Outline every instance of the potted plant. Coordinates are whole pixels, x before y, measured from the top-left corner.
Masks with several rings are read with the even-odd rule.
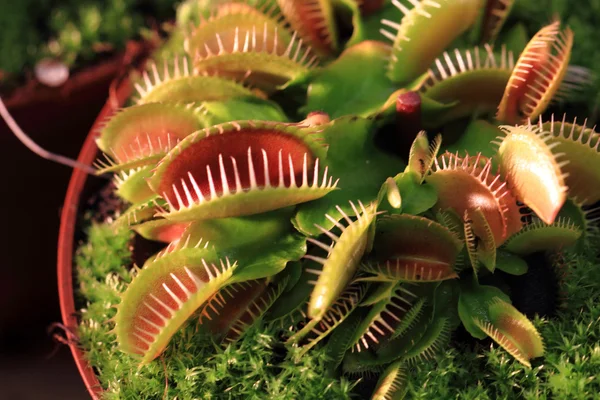
[[[576,361],[556,356],[564,348],[560,330],[570,331],[569,320],[541,321],[545,305],[527,309],[527,295],[533,292],[557,302],[556,285],[567,293],[563,303],[584,309],[586,323],[567,313],[577,330],[573,342],[597,336],[600,329],[593,301],[599,297],[596,210],[600,135],[584,123],[543,114],[557,93],[566,94],[578,71],[568,69],[574,34],[557,20],[542,27],[531,39],[508,34],[505,42],[467,48],[467,43],[494,42],[513,3],[480,0],[387,2],[317,1],[307,2],[277,1],[198,3],[179,56],[166,56],[164,64],[150,63],[141,77],[132,79],[138,95],[131,97],[127,81],[118,90],[121,111],[107,104],[82,151],[78,162],[90,165],[100,149],[99,174],[114,174],[114,180],[83,219],[84,193],[97,192],[102,185],[76,170],[71,180],[62,217],[58,266],[62,313],[76,361],[92,396],[150,398],[348,398],[354,393],[366,398],[467,395],[471,398],[568,395],[585,397],[597,391],[593,377],[598,368],[597,344],[568,343],[566,352],[579,354]],[[88,235],[73,259],[82,221],[88,221]],[[484,369],[480,339],[493,343]],[[392,44],[381,41],[378,21],[383,19],[382,33]],[[544,367],[540,359],[545,355],[553,363]]]

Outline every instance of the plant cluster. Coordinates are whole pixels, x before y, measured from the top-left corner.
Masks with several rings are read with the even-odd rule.
[[[185,334],[190,343],[197,336],[231,347],[264,322],[282,338],[294,363],[317,351],[327,356],[326,370],[334,376],[379,375],[372,399],[400,397],[406,390],[406,370],[446,348],[451,333],[461,325],[476,339],[490,338],[527,368],[545,352],[539,329],[511,303],[503,276],[523,277],[529,267],[527,257],[544,252],[588,252],[599,236],[591,207],[600,200],[600,135],[583,122],[541,117],[552,101],[571,96],[573,70],[568,68],[574,35],[557,20],[543,27],[514,54],[514,34],[508,44],[495,40],[514,3],[509,0],[311,1],[200,1],[181,23],[171,47],[181,42],[181,54],[151,63],[135,84],[137,95],[129,105],[108,119],[97,140],[105,159],[98,161],[99,173],[115,173],[116,193],[131,205],[114,223],[115,230],[127,227],[146,239],[165,243],[165,247],[147,260],[121,294],[113,321],[118,346],[143,368],[160,368],[155,359],[171,348],[173,336]]]

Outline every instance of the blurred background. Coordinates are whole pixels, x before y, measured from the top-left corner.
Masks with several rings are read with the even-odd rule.
[[[123,76],[131,63],[142,57],[158,44],[175,17],[175,7],[180,2],[172,0],[1,0],[0,5],[0,95],[17,122],[41,147],[75,159],[87,134],[108,97],[111,82]],[[69,168],[43,159],[29,151],[8,129],[0,119],[0,166],[4,180],[1,203],[5,215],[2,245],[2,264],[3,275],[0,279],[0,398],[13,400],[46,399],[89,399],[88,395],[77,370],[68,347],[53,338],[54,333],[62,336],[60,328],[52,325],[61,321],[56,282],[56,258],[60,213],[71,172]]]
[[[175,20],[178,0],[0,0],[0,94],[13,116],[26,132],[42,147],[75,159],[98,113],[107,99],[112,82],[125,76],[129,66],[146,55],[159,44]],[[0,399],[85,399],[89,398],[67,347],[52,337],[62,331],[52,324],[60,323],[56,278],[56,250],[61,209],[71,172],[70,168],[49,162],[33,154],[12,135],[4,123],[0,121],[0,166],[2,173],[1,207],[4,211],[0,289]],[[557,14],[574,30],[577,39],[570,64],[586,67],[600,73],[600,53],[596,50],[600,39],[600,29],[591,22],[600,14],[600,0],[578,0],[576,6],[569,0],[517,0],[509,24],[520,23],[530,36]],[[582,104],[574,106],[576,110],[589,116],[598,115],[598,101],[589,103],[590,98],[600,99],[600,81],[588,86],[589,93],[581,93]],[[187,5],[196,2],[206,3],[214,0],[186,0]]]

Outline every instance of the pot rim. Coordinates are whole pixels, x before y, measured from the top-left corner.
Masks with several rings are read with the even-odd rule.
[[[103,391],[95,372],[85,359],[84,351],[78,346],[76,334],[79,324],[75,307],[73,279],[73,253],[75,246],[74,237],[78,220],[78,213],[82,192],[88,176],[85,172],[79,169],[74,169],[69,182],[61,213],[57,253],[57,271],[59,300],[62,322],[69,336],[68,344],[80,374],[89,393],[93,399],[97,399]],[[103,107],[95,121],[86,138],[78,157],[78,162],[91,166],[97,156],[99,151],[95,142],[96,134],[107,118],[124,105],[131,93],[132,87],[128,78],[120,82]]]

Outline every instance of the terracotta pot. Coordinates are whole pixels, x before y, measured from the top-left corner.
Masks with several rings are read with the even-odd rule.
[[[73,272],[73,254],[77,247],[77,228],[81,219],[86,201],[92,194],[99,190],[107,181],[96,177],[89,176],[81,170],[74,170],[69,183],[61,215],[58,245],[57,269],[59,298],[62,321],[67,331],[71,351],[84,382],[92,398],[97,399],[102,390],[94,370],[90,366],[85,359],[83,350],[78,346],[76,334],[79,324],[78,314],[75,308]],[[79,155],[78,161],[90,166],[100,153],[95,142],[96,133],[102,122],[119,108],[123,106],[130,95],[132,90],[130,82],[126,80],[117,86],[101,111],[87,137]]]

